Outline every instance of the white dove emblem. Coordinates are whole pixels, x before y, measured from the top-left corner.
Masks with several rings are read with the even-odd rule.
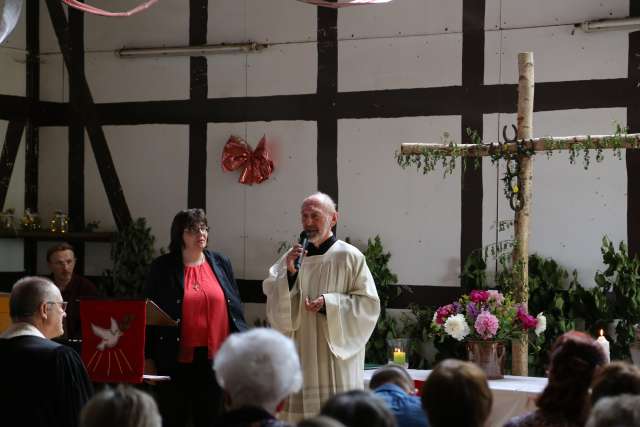
[[[97,350],[103,351],[106,348],[112,348],[118,344],[119,338],[124,334],[120,330],[116,320],[111,316],[111,324],[110,329],[101,328],[97,326],[92,323],[91,328],[95,335],[103,340],[97,345]]]

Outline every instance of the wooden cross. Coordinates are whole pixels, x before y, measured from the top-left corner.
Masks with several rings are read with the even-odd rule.
[[[515,207],[514,230],[515,243],[512,258],[512,265],[519,268],[514,268],[515,300],[526,308],[528,303],[528,243],[531,201],[532,195],[532,155],[541,151],[547,152],[560,150],[583,149],[633,149],[640,148],[640,134],[628,134],[532,138],[532,125],[534,98],[534,64],[532,51],[518,54],[518,67],[519,73],[517,115],[517,140],[500,144],[496,143],[484,144],[437,144],[407,143],[401,144],[401,155],[406,157],[425,155],[432,151],[443,157],[484,157],[496,155],[512,155],[517,165],[517,189],[514,189],[518,200]],[[528,341],[525,334],[522,339],[513,341],[512,371],[514,375],[528,375]]]

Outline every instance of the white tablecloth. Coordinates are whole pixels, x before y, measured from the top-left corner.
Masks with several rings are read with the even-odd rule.
[[[547,378],[541,377],[528,377],[510,376],[506,375],[504,379],[488,381],[493,394],[493,408],[487,425],[493,427],[502,427],[511,417],[529,412],[535,409],[535,398],[547,386]],[[424,381],[431,371],[408,369],[414,381]],[[365,386],[367,387],[374,370],[365,370],[364,376],[365,382]]]

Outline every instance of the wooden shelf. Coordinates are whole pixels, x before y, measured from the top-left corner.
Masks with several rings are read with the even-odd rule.
[[[65,241],[76,242],[80,241],[89,242],[109,242],[113,240],[115,236],[116,232],[77,232],[57,233],[46,231],[24,231],[20,230],[14,231],[4,231],[0,231],[0,239],[21,239],[35,241]]]

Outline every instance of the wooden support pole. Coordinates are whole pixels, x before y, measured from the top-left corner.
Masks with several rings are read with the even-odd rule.
[[[522,198],[520,210],[516,210],[514,222],[514,230],[516,243],[514,248],[512,261],[513,265],[515,300],[526,309],[528,302],[528,244],[532,187],[532,159],[530,155],[520,154],[517,159],[519,170],[518,180]],[[517,134],[517,139],[530,139],[532,135],[532,127],[534,96],[534,61],[532,52],[518,54],[518,66],[519,72],[517,118],[518,127]],[[526,334],[522,338],[513,342],[512,361],[512,369],[513,375],[527,376],[528,372],[528,340]]]

